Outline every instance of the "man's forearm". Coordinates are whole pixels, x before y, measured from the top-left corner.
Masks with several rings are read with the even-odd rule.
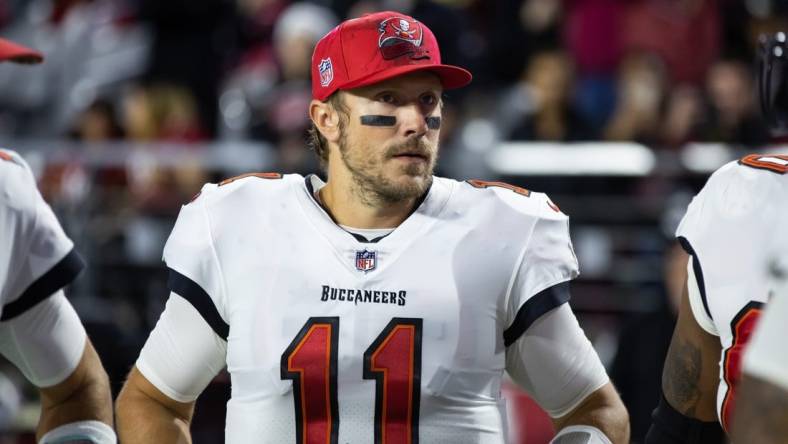
[[[86,341],[85,349],[80,362],[72,374],[64,381],[54,386],[40,389],[42,407],[37,434],[39,439],[47,432],[62,425],[79,421],[94,420],[102,422],[111,427],[113,423],[112,404],[108,378],[93,347],[90,342]]]
[[[191,442],[189,429],[190,425],[188,418],[180,417],[174,412],[143,393],[129,388],[124,388],[117,401],[117,430],[120,441],[126,444],[147,443],[178,444]]]
[[[630,427],[628,413],[612,385],[608,383],[589,396],[581,405],[568,415],[553,421],[557,430],[574,425],[583,425],[595,427],[604,433],[610,441],[616,444],[624,444],[629,442],[630,432]]]

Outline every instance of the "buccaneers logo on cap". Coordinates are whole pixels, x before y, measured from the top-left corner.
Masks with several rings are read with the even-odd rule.
[[[419,22],[411,19],[400,17],[392,17],[381,22],[379,26],[379,45],[383,58],[387,60],[393,59],[408,54],[413,58],[418,58],[427,57],[424,50],[421,47],[423,36],[422,28]]]

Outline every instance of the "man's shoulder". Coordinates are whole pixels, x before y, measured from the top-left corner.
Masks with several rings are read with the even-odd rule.
[[[33,201],[32,196],[36,189],[36,183],[31,171],[23,159],[18,153],[6,149],[0,148],[0,204],[8,208],[17,209],[29,209]]]
[[[567,217],[549,197],[544,193],[533,191],[524,187],[503,182],[474,179],[458,181],[452,179],[438,178],[442,181],[451,182],[455,190],[455,196],[454,201],[470,211],[476,211],[495,214],[495,217],[509,217],[518,218],[527,217],[541,219],[554,219],[563,220]]]
[[[304,181],[302,176],[295,174],[284,174],[268,172],[256,172],[243,174],[226,179],[218,183],[207,183],[202,188],[192,199],[190,203],[198,202],[207,206],[219,204],[225,204],[229,202],[244,205],[249,202],[266,202],[278,198],[287,198],[287,193],[291,191],[295,185]]]
[[[714,172],[709,179],[688,210],[688,214],[693,212],[702,213],[703,219],[714,219],[718,222],[730,220],[740,224],[743,220],[751,220],[754,225],[770,220],[765,215],[782,207],[778,202],[785,202],[788,196],[788,155],[768,155],[752,154],[726,164]]]
[[[750,154],[739,159],[725,164],[713,173],[706,185],[708,192],[728,195],[734,198],[741,196],[741,191],[751,194],[758,193],[768,195],[788,192],[788,155]]]

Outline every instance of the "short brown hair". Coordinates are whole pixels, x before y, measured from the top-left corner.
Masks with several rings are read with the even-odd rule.
[[[321,168],[326,169],[328,164],[329,152],[328,142],[315,125],[313,121],[308,131],[307,146],[317,154],[320,162]],[[324,101],[339,113],[339,121],[340,131],[343,131],[347,121],[349,110],[346,106],[341,96],[342,91],[336,91]]]

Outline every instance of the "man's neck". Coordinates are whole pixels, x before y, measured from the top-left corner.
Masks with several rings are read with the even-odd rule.
[[[319,198],[324,207],[329,211],[336,224],[363,229],[395,228],[401,224],[413,211],[419,199],[413,198],[397,202],[384,202],[374,199],[370,199],[360,195],[360,190],[356,190],[353,184],[340,184],[335,180],[329,180],[324,187],[319,190]]]

